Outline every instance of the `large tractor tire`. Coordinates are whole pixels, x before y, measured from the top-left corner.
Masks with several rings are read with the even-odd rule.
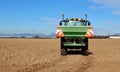
[[[88,49],[88,38],[84,38],[86,39],[84,41],[86,45],[84,45],[86,46],[82,48],[82,54],[84,55],[88,55],[89,54]]]
[[[67,49],[64,45],[64,38],[61,38],[61,55],[63,55],[63,56],[67,54]]]

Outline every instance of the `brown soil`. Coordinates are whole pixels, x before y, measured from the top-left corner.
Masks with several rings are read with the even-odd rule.
[[[120,40],[118,39],[90,39],[89,42],[89,49],[90,53],[88,56],[84,56],[80,54],[70,54],[65,56],[61,56],[60,53],[60,40],[58,39],[0,39],[0,72],[120,72]]]

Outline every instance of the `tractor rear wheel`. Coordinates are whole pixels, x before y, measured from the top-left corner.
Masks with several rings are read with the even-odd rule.
[[[82,54],[84,55],[88,55],[88,38],[85,38],[84,43],[85,41],[85,45],[86,44],[84,48],[82,48]]]
[[[67,53],[67,49],[64,45],[64,38],[61,38],[61,55],[66,55]]]

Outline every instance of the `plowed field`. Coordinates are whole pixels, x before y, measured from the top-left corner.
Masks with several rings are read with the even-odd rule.
[[[84,56],[78,53],[69,54],[65,56],[61,56],[60,53],[60,40],[58,39],[2,39],[1,37],[0,42],[0,72],[120,72],[120,39],[90,39],[89,42],[89,49],[90,53],[88,56]]]

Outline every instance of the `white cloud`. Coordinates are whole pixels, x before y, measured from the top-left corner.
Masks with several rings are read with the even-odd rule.
[[[56,18],[44,17],[39,20],[33,21],[32,24],[40,24],[42,22],[46,23],[47,25],[48,23],[52,25],[58,23],[60,20]]]
[[[112,12],[115,14],[120,15],[120,10],[116,10]]]
[[[57,24],[58,24],[60,20],[56,18],[44,17],[43,20],[44,21],[49,25],[53,26],[57,26]]]
[[[120,0],[88,0],[97,4],[101,4],[101,7],[98,8],[100,8],[105,7],[103,8],[107,7],[105,8],[110,8],[114,11],[111,12],[118,15],[120,15]],[[94,7],[91,7],[92,10]]]
[[[90,9],[94,10],[98,9],[102,9],[107,7],[105,6],[91,6]]]
[[[97,8],[93,6],[89,7],[94,10],[95,9]]]
[[[98,4],[103,4],[109,7],[115,7],[115,8],[120,6],[120,0],[88,0],[94,2]]]
[[[43,18],[43,20],[51,21],[54,22],[59,21],[59,19],[47,17]]]

